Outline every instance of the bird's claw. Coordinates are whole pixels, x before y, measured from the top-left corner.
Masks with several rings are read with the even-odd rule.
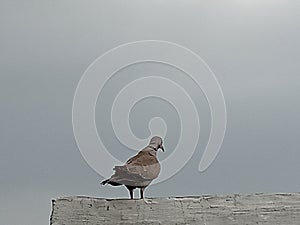
[[[148,200],[144,198],[143,199],[144,203],[149,205],[154,203],[158,203],[152,200],[153,199],[148,199]]]
[[[148,202],[144,197],[143,199],[144,203],[147,204],[152,204],[152,200],[150,199]]]

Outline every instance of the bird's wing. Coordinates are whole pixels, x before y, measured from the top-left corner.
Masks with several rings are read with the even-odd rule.
[[[127,160],[127,161],[125,165],[133,165],[146,166],[155,164],[159,163],[156,157],[157,156],[152,155],[147,151],[140,151],[138,154]]]
[[[138,174],[145,179],[150,180],[151,180],[155,179],[158,175],[160,171],[160,166],[159,162],[155,156],[146,151],[141,151],[135,156],[128,160],[125,165],[131,173]]]
[[[135,156],[131,158],[127,161],[125,165],[121,166],[114,166],[115,173],[110,179],[111,182],[132,186],[138,187],[145,186],[149,185],[153,179],[157,177],[160,171],[160,164],[155,156],[146,151],[141,151]]]

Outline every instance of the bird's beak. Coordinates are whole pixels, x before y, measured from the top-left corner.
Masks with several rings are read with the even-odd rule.
[[[163,152],[164,152],[164,147],[161,145],[160,147]]]

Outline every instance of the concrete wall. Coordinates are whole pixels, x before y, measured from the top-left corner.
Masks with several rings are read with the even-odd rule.
[[[240,225],[278,225],[300,225],[300,194],[257,194],[244,196],[237,195],[223,196],[205,196],[183,197],[159,198],[153,198],[151,203],[147,204],[142,200],[116,199],[109,199],[82,197],[66,197],[53,200],[53,207],[50,224],[52,225],[111,224],[188,224],[211,225],[225,225],[229,224]]]

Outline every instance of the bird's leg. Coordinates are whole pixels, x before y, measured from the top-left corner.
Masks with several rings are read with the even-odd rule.
[[[140,190],[140,198],[147,204],[152,204],[152,200],[147,201],[144,197],[144,191],[146,187],[141,187]]]
[[[140,198],[143,199],[144,199],[144,193],[145,187],[141,187],[140,190]]]
[[[126,186],[129,191],[130,195],[130,199],[133,199],[133,190],[135,189],[130,186]]]
[[[133,199],[133,189],[132,188],[128,191],[130,191],[130,198]]]

